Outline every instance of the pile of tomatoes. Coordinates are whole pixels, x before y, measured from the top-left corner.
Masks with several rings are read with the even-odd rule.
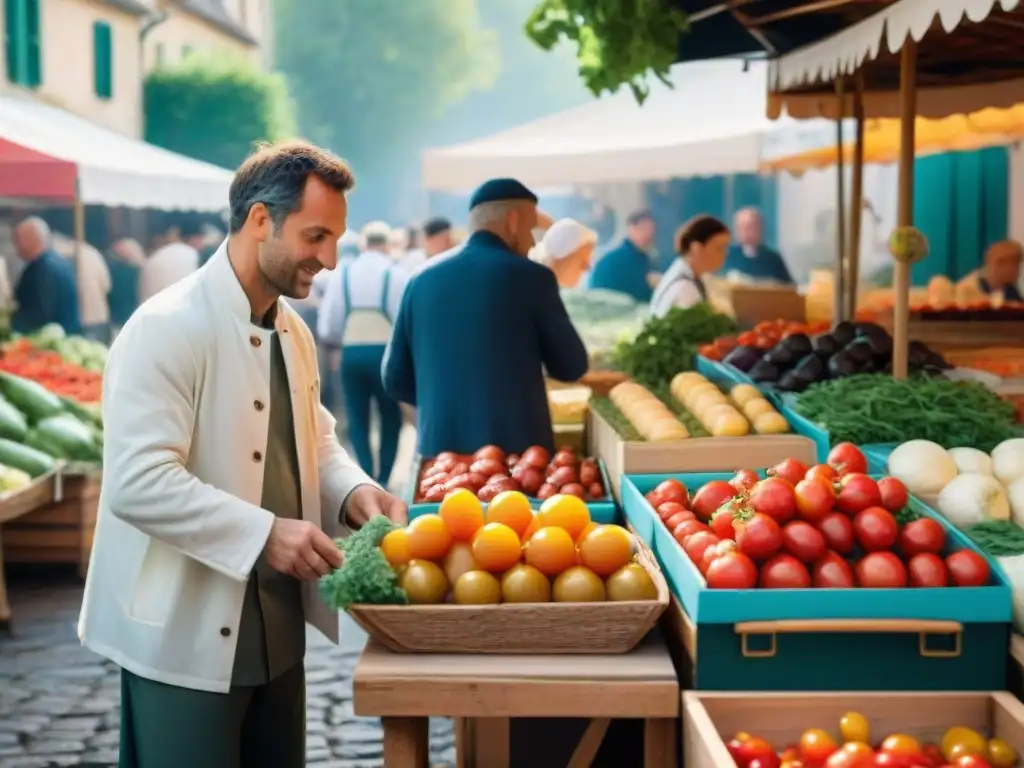
[[[947,553],[946,529],[931,517],[921,517],[902,524],[897,519],[908,503],[907,490],[898,479],[886,477],[877,481],[865,474],[868,463],[859,449],[848,443],[834,447],[826,463],[809,467],[791,458],[768,470],[765,480],[752,470],[739,470],[732,479],[708,482],[691,496],[682,482],[671,478],[645,496],[680,546],[706,579],[709,589],[783,588],[872,588],[984,586],[990,582],[990,569],[986,559],[969,548]]]
[[[722,337],[709,344],[703,345],[698,349],[699,354],[711,360],[720,361],[733,349],[738,346],[749,346],[768,351],[783,338],[789,335],[800,333],[811,336],[828,331],[831,326],[829,322],[809,324],[778,319],[774,321],[765,321],[756,325],[753,330],[744,332],[736,336],[728,336]]]
[[[890,735],[872,747],[870,722],[860,712],[848,712],[841,717],[839,725],[841,740],[837,741],[827,730],[815,728],[804,731],[797,742],[779,752],[765,739],[745,733],[737,733],[726,746],[738,768],[1010,768],[1018,763],[1017,749],[1001,738],[988,739],[976,730],[960,726],[948,728],[939,744],[923,743],[911,735],[898,733]]]

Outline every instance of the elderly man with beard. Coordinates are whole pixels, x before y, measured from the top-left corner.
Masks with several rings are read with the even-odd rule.
[[[301,768],[305,759],[305,623],[337,640],[339,618],[317,596],[317,580],[342,563],[333,538],[379,514],[404,523],[406,506],[379,488],[338,444],[333,417],[320,405],[315,344],[308,328],[282,298],[305,299],[318,272],[336,267],[338,238],[344,232],[353,173],[343,161],[309,144],[289,143],[261,149],[241,165],[230,188],[230,237],[205,267],[155,296],[134,313],[111,348],[104,380],[105,449],[98,519],[79,630],[84,645],[122,667],[121,768]]]

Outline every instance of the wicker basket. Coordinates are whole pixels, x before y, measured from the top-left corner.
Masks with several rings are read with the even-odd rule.
[[[482,606],[439,605],[435,606],[391,606],[357,605],[349,607],[349,614],[370,635],[395,653],[550,654],[617,654],[632,651],[654,626],[668,605],[669,595],[667,584],[651,553],[641,546],[639,560],[652,576],[658,591],[658,599],[650,601],[583,603],[506,604]]]

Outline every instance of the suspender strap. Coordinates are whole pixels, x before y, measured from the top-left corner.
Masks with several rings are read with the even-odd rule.
[[[342,266],[342,270],[340,278],[341,282],[342,297],[345,305],[345,316],[347,317],[352,309],[351,302],[351,293],[348,278],[348,274],[349,264],[347,263]]]
[[[388,267],[385,271],[383,278],[383,285],[380,307],[380,311],[390,322],[392,319],[389,313],[388,306],[389,286],[392,272],[392,268]]]

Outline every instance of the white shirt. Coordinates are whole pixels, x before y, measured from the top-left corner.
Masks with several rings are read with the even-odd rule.
[[[161,291],[196,272],[199,265],[199,255],[195,248],[181,242],[174,242],[163,246],[152,253],[146,260],[141,271],[139,281],[139,298],[141,304]]]
[[[695,277],[689,264],[682,258],[676,258],[661,278],[654,292],[651,302],[651,314],[660,317],[666,315],[671,308],[675,307],[688,308],[700,303],[705,300],[696,284],[700,278]]]
[[[103,325],[110,322],[108,295],[111,288],[111,279],[106,260],[96,248],[87,243],[83,242],[78,256],[79,262],[75,265],[80,321],[83,326]],[[52,238],[53,247],[62,256],[69,259],[74,259],[76,254],[76,242],[72,239],[55,233]]]
[[[391,327],[398,313],[404,291],[411,275],[385,254],[377,251],[366,251],[346,265],[341,264],[330,274],[318,318],[318,338],[325,343],[338,346],[353,344],[387,344],[390,338]],[[387,296],[383,296],[385,274],[389,274]],[[351,305],[346,302],[343,274]],[[379,312],[383,307],[387,313],[386,317]]]
[[[291,392],[303,517],[334,536],[348,533],[339,520],[344,500],[355,487],[372,482],[337,442],[334,418],[320,405],[317,357],[312,335],[293,310],[280,300],[274,330],[252,325],[250,305],[222,246],[207,267],[157,296],[135,312],[111,347],[103,381],[105,433],[102,485],[94,541],[79,628],[84,646],[139,676],[171,685],[212,692],[229,691],[246,583],[268,537],[275,515],[260,507],[270,410],[271,336],[276,330],[282,345]],[[317,596],[317,582],[302,582],[305,619],[336,641],[339,617]]]

